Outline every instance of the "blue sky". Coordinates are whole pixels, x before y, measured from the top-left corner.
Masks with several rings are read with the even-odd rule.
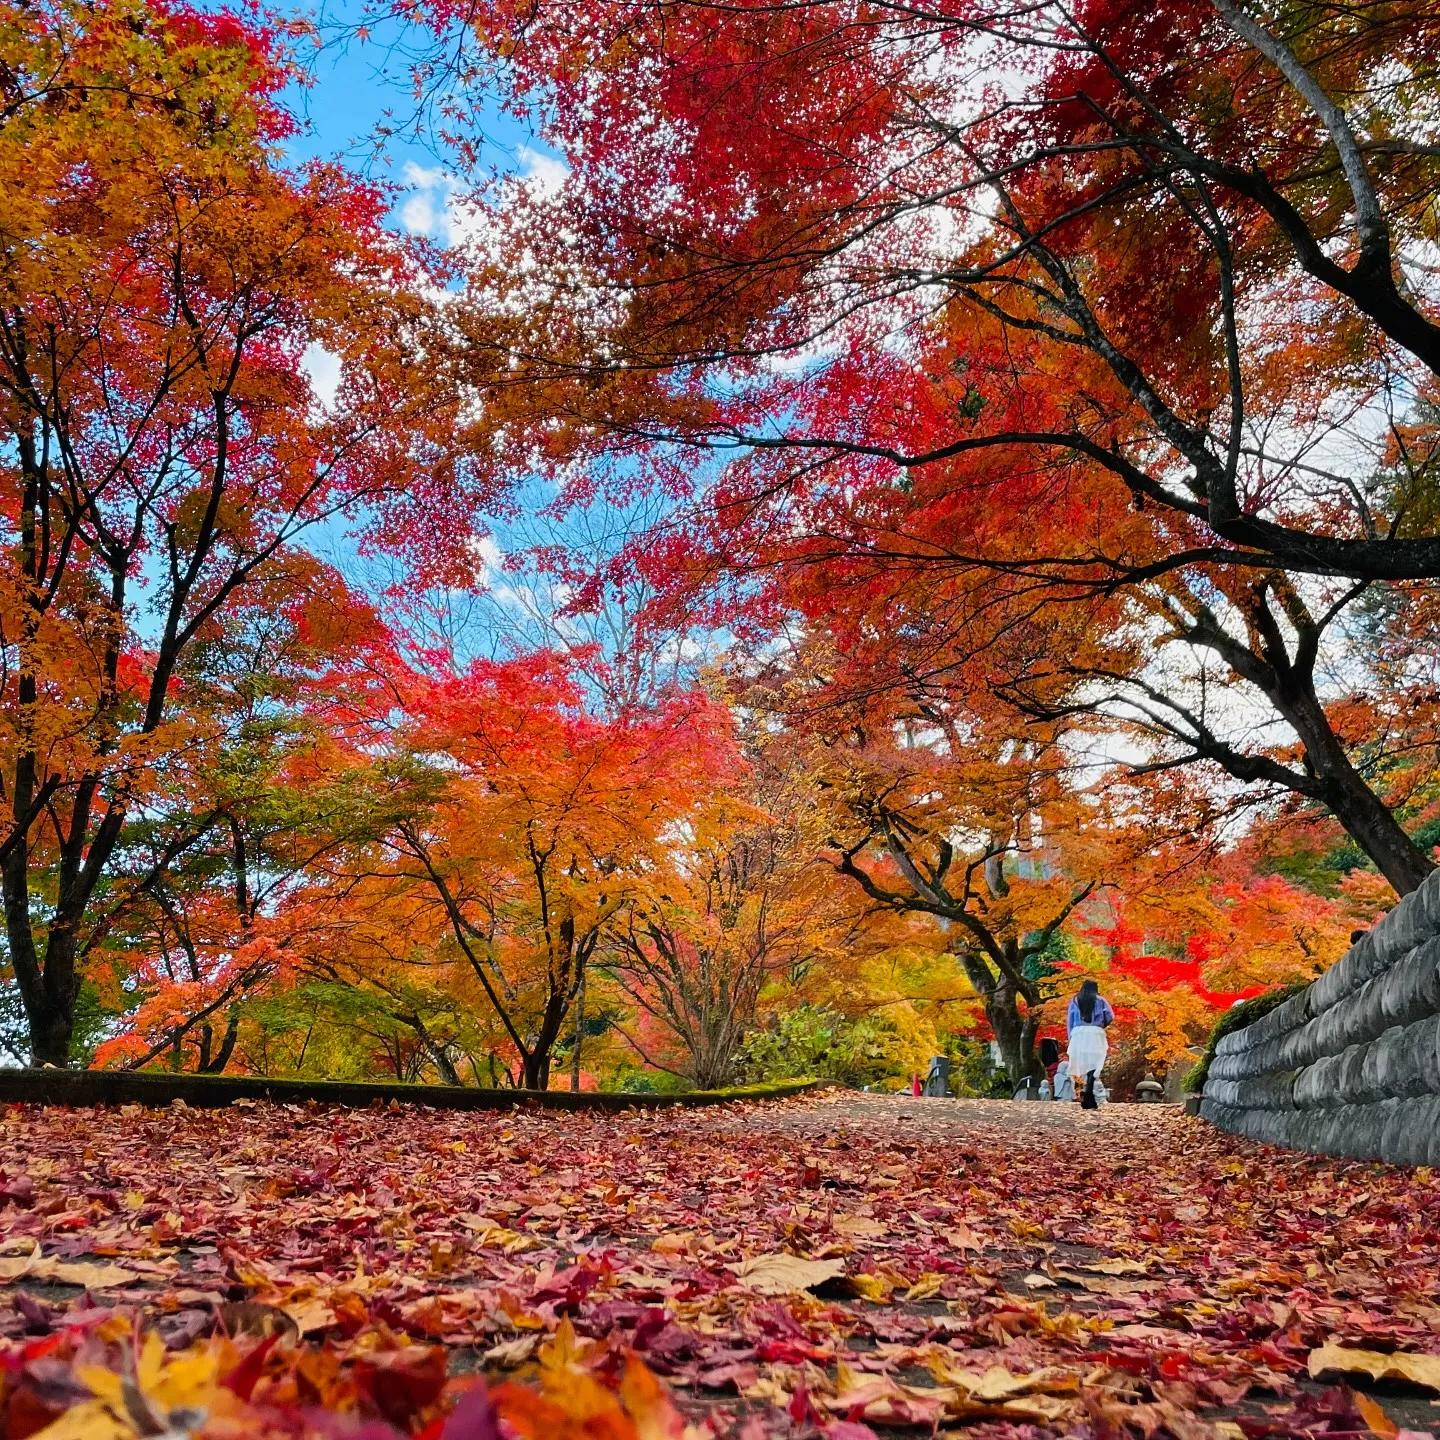
[[[598,643],[608,655],[623,647],[635,594],[623,608],[592,617],[556,615],[568,592],[528,564],[514,564],[532,546],[563,542],[594,563],[615,549],[631,531],[660,519],[667,506],[651,495],[617,507],[598,500],[589,511],[558,518],[546,512],[554,491],[538,479],[521,477],[521,514],[491,523],[492,536],[477,547],[476,566],[482,593],[433,596],[437,630],[427,639],[452,646],[459,660],[477,654],[497,655],[532,646]],[[309,59],[312,84],[290,97],[305,129],[288,147],[295,160],[341,158],[363,173],[396,186],[391,225],[447,245],[462,240],[464,217],[451,205],[457,186],[443,149],[412,132],[390,136],[377,154],[374,144],[375,128],[388,118],[407,119],[412,114],[408,62],[392,43],[404,37],[392,31],[368,42],[330,43]],[[533,133],[483,99],[478,125],[486,140],[481,163],[496,170],[520,172],[541,188],[559,183],[565,172],[559,159],[539,145]],[[307,542],[355,583],[376,594],[398,579],[393,566],[360,558],[340,522],[313,531]],[[657,680],[673,677],[677,665],[687,670],[709,646],[699,639],[675,639],[669,657],[658,662]],[[345,0],[310,13],[328,36],[361,15],[357,0]],[[319,394],[333,393],[334,362],[322,353],[311,353],[308,367]]]
[[[362,19],[362,6],[353,0],[340,0],[322,5],[294,7],[294,12],[318,25],[324,45],[317,53],[302,48],[300,59],[307,64],[313,83],[309,89],[297,89],[291,98],[292,106],[306,123],[307,131],[288,147],[297,158],[344,157],[373,172],[369,159],[374,131],[389,112],[404,118],[409,107],[409,76],[406,58],[395,49],[405,42],[405,34],[397,28],[377,28],[368,40],[346,39],[345,30]],[[392,140],[388,147],[393,167],[399,169],[408,161],[423,166],[435,165],[439,157],[431,147],[411,141]]]
[[[297,87],[290,100],[305,129],[287,147],[295,159],[340,158],[372,178],[388,180],[401,187],[393,216],[396,227],[417,231],[443,242],[454,234],[447,228],[445,203],[450,167],[443,147],[408,123],[414,115],[404,31],[397,26],[376,26],[367,40],[345,38],[350,26],[360,20],[364,7],[355,0],[339,0],[299,12],[318,24],[325,43],[317,52],[301,51],[313,83],[307,88]],[[486,138],[482,162],[497,169],[537,175],[542,181],[562,175],[558,159],[542,150],[533,134],[484,95],[477,97],[477,127]],[[387,121],[399,127],[376,153],[377,128]]]

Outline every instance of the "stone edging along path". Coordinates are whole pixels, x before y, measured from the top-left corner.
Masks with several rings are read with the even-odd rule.
[[[1440,871],[1403,899],[1335,964],[1308,987],[1250,1025],[1226,1035],[1217,1046],[1205,1086],[1201,1115],[1226,1131],[1318,1154],[1412,1165],[1440,1164]]]
[[[819,1088],[824,1082],[803,1079],[727,1090],[653,1094],[621,1092],[538,1091],[376,1083],[318,1082],[243,1076],[219,1076],[102,1070],[17,1069],[0,1071],[0,1102],[75,1107],[109,1106],[131,1104],[160,1108],[179,1100],[194,1108],[220,1108],[240,1100],[298,1104],[310,1102],[356,1108],[393,1103],[454,1110],[502,1110],[521,1105],[550,1109],[616,1111],[720,1104],[738,1101],[783,1098]]]

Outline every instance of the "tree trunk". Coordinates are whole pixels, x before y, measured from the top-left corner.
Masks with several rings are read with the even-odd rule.
[[[1039,1017],[1032,1013],[1021,1016],[1018,1003],[1019,997],[1014,985],[1003,977],[984,998],[985,1012],[1000,1051],[1003,1064],[1012,1085],[1017,1087],[1030,1075],[1037,1073],[1038,1067],[1034,1047]]]
[[[63,1068],[70,1063],[75,1000],[73,939],[67,934],[56,934],[53,928],[46,946],[46,960],[43,970],[32,960],[29,975],[22,978],[21,964],[14,963],[31,1039],[32,1065],[39,1067],[48,1065]],[[22,891],[16,904],[12,904],[13,889],[7,884],[5,899],[7,928],[11,957],[17,956],[16,939],[20,938],[32,957],[36,956],[27,895]]]
[[[560,971],[558,980],[553,978],[539,1027],[532,1040],[523,1045],[516,1041],[516,1048],[521,1052],[525,1089],[548,1089],[553,1051],[561,1035],[564,1023],[585,982],[588,958],[593,948],[593,940],[576,942],[572,921],[562,922],[560,930],[568,962]]]
[[[47,995],[45,1007],[39,1015],[31,1013],[29,1017],[32,1042],[32,1064],[38,1066],[69,1067],[73,1030],[73,999]]]
[[[738,1035],[743,1027],[743,1021],[732,1011],[728,1014],[712,995],[702,999],[695,1009],[689,1043],[692,1078],[697,1089],[706,1090],[722,1088],[728,1081],[733,1064]]]
[[[584,1017],[586,994],[586,974],[583,970],[580,978],[576,1001],[576,1016],[574,1038],[571,1060],[570,1090],[578,1093],[580,1086],[581,1051],[584,1028]]]
[[[548,1090],[551,1055],[550,1048],[542,1049],[538,1048],[523,1056],[523,1088],[538,1091]]]
[[[232,1007],[227,1018],[227,1026],[218,1051],[212,1059],[208,1054],[210,1043],[211,1030],[208,1023],[205,1027],[204,1057],[199,1068],[201,1073],[219,1074],[224,1071],[233,1053],[238,1037],[240,1014],[238,1007]]]
[[[42,967],[30,907],[29,878],[29,844],[22,839],[7,857],[0,875],[3,891],[6,933],[9,955],[28,1024],[33,1066],[65,1066],[69,1063],[73,1026],[74,996],[74,948],[72,933],[52,927],[46,946],[45,962]]]
[[[461,1087],[463,1083],[449,1055],[443,1047],[427,1039],[426,1043],[430,1056],[440,1075],[442,1083],[448,1086]]]
[[[707,1046],[703,1054],[694,1055],[694,1082],[698,1090],[709,1090],[722,1088],[727,1083],[733,1058],[733,1048],[721,1046],[711,1047]]]
[[[61,848],[54,911],[46,929],[42,965],[31,912],[29,844],[21,840],[8,855],[0,872],[9,954],[29,1026],[33,1065],[65,1067],[70,1063],[75,1003],[79,988],[77,961],[80,952],[79,927],[101,872],[116,846],[123,811],[114,805],[86,847],[83,838],[90,833],[89,814],[95,787],[93,776],[81,781],[72,810],[70,837]]]
[[[40,782],[36,750],[23,743],[14,763],[10,812],[18,840],[0,869],[9,957],[20,992],[30,1034],[32,1065],[68,1065],[73,1025],[72,975],[61,978],[59,965],[42,964],[30,908],[30,847],[27,832],[30,807]],[[33,587],[31,602],[20,612],[20,666],[15,717],[26,740],[39,693],[30,658],[40,624],[38,521],[46,481],[30,426],[22,425],[14,433],[25,483],[20,511],[20,557],[24,575]],[[64,875],[60,877],[57,916],[64,902]],[[53,931],[46,951],[53,949]]]
[[[539,1030],[521,1053],[525,1089],[547,1089],[554,1048],[560,1036],[562,1026],[570,1007],[564,994],[555,991],[548,999]]]
[[[1326,783],[1325,802],[1347,832],[1402,897],[1417,888],[1435,869],[1435,863],[1420,850],[1389,809],[1370,788],[1344,755],[1340,755],[1340,764],[1323,777]]]
[[[1186,633],[1189,639],[1222,655],[1234,673],[1259,688],[1300,739],[1307,776],[1278,780],[1298,794],[1323,803],[1401,896],[1417,888],[1436,867],[1404,830],[1386,804],[1353,765],[1317,694],[1313,675],[1324,624],[1317,624],[1290,582],[1269,577],[1254,585],[1246,611],[1252,637],[1246,645],[1229,636],[1205,610]],[[1268,777],[1256,769],[1253,758],[1223,748],[1202,751],[1239,779],[1250,781]],[[1273,595],[1279,602],[1299,638],[1291,657],[1270,601]]]
[[[1308,687],[1301,694],[1277,703],[1304,744],[1306,755],[1323,789],[1322,800],[1354,841],[1402,897],[1417,888],[1435,870],[1435,863],[1419,849],[1388,808],[1351,762],[1312,689]]]
[[[1041,1072],[1035,1052],[1035,1039],[1040,1023],[1040,1011],[1029,1007],[1023,1017],[1019,1008],[1020,993],[1013,981],[1003,974],[997,976],[976,953],[961,950],[957,956],[973,988],[981,999],[1009,1080],[1017,1089],[1025,1077]]]

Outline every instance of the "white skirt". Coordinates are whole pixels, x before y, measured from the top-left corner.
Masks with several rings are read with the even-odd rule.
[[[1077,1087],[1083,1083],[1085,1077],[1092,1071],[1099,1077],[1108,1057],[1108,1040],[1105,1028],[1095,1025],[1080,1025],[1070,1033],[1068,1054],[1070,1073],[1075,1079]]]

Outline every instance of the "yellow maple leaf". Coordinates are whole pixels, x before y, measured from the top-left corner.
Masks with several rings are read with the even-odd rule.
[[[865,1273],[849,1277],[849,1283],[855,1292],[864,1298],[876,1302],[883,1302],[887,1300],[894,1286],[890,1280],[875,1274]]]
[[[135,1440],[139,1433],[132,1425],[117,1419],[105,1401],[95,1399],[73,1406],[49,1425],[32,1436],[30,1440]]]
[[[169,1353],[160,1337],[151,1330],[143,1342],[133,1379],[100,1366],[86,1365],[76,1366],[76,1375],[113,1416],[126,1425],[137,1409],[135,1399],[141,1400],[156,1420],[164,1421],[180,1411],[189,1416],[205,1414],[216,1390],[220,1365],[220,1349],[212,1345],[198,1345],[180,1353]]]

